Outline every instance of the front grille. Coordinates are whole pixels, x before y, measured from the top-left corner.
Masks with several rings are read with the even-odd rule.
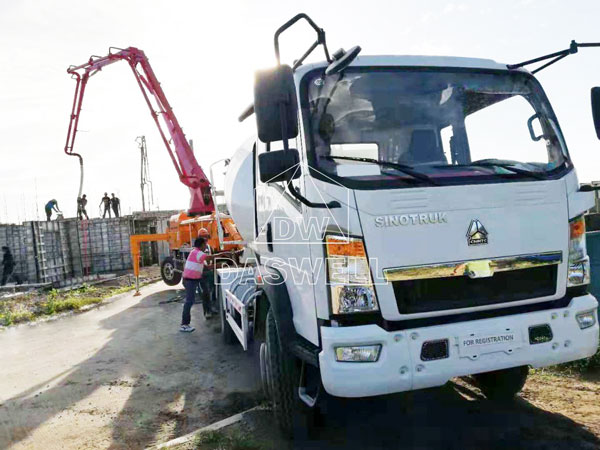
[[[556,294],[556,285],[558,265],[551,265],[539,267],[495,273],[492,277],[484,278],[470,278],[466,276],[402,281],[396,281],[392,283],[398,307],[400,314],[410,314],[473,307],[501,303],[507,303],[532,298],[549,296]]]

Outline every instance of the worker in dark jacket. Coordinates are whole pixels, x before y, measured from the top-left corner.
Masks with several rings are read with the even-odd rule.
[[[104,210],[102,218],[106,218],[105,217],[108,212],[109,218],[111,218],[110,205],[111,207],[111,200],[107,193],[105,192],[104,196],[101,201],[100,206],[104,205]]]
[[[77,203],[77,212],[78,218],[79,220],[83,220],[83,216],[85,216],[86,220],[89,220],[86,209],[87,203],[88,202],[86,196],[86,194],[83,194],[81,198],[78,198]]]
[[[57,212],[58,214],[62,214],[60,210],[58,208],[57,200],[55,199],[51,199],[45,206],[45,210],[47,218],[47,222],[51,220],[52,212],[53,210]]]
[[[0,285],[3,286],[8,282],[11,277],[14,277],[16,282],[20,285],[20,281],[19,277],[13,274],[15,265],[14,259],[12,254],[8,246],[3,246],[2,250],[4,253],[2,261],[3,266],[2,277]]]
[[[116,197],[114,193],[112,193],[112,198],[110,199],[112,208],[115,216],[116,218],[120,217],[120,198]]]

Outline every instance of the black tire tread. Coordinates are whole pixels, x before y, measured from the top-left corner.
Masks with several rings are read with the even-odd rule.
[[[162,262],[160,268],[161,277],[164,283],[170,286],[174,286],[178,285],[181,281],[182,277],[182,273],[175,271],[173,279],[169,280],[165,278],[164,273],[164,266],[168,263],[172,264],[174,268],[176,268],[176,264],[175,260],[171,257],[166,257]]]
[[[529,370],[529,366],[520,366],[518,367],[473,375],[480,389],[489,400],[500,401],[505,401],[513,399],[516,395],[522,389],[526,382]]]
[[[276,422],[283,433],[288,436],[292,436],[293,426],[294,408],[296,401],[294,393],[296,368],[294,356],[288,356],[284,353],[282,343],[280,339],[275,318],[271,309],[267,315],[266,332],[266,336],[268,349],[268,360],[271,382],[271,397],[273,405],[273,410]]]

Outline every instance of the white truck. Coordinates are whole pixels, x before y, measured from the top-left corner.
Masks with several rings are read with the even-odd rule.
[[[488,399],[510,399],[524,386],[529,367],[541,367],[589,357],[598,350],[597,300],[588,293],[589,271],[583,215],[593,204],[592,187],[580,186],[557,119],[539,81],[522,65],[511,66],[485,59],[419,56],[359,56],[360,47],[328,55],[324,32],[302,13],[281,27],[274,36],[277,67],[256,74],[254,105],[241,117],[256,114],[257,135],[248,140],[231,159],[226,181],[227,205],[253,256],[245,267],[219,269],[219,299],[224,340],[259,346],[264,387],[273,404],[276,420],[284,431],[291,432],[293,414],[298,405],[315,406],[322,392],[341,397],[365,397],[440,386],[453,377],[472,375]],[[279,63],[278,34],[300,19],[306,19],[317,32],[317,42],[291,67]],[[306,56],[320,44],[325,48],[326,62],[302,64]],[[597,90],[592,93],[596,127],[600,130],[600,103]]]

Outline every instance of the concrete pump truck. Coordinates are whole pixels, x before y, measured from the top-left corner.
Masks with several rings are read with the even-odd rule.
[[[148,58],[142,50],[132,47],[123,49],[110,47],[108,55],[102,57],[92,56],[84,64],[68,67],[67,72],[76,80],[76,86],[66,142],[64,150],[67,155],[76,156],[80,164],[80,179],[78,199],[82,194],[84,174],[82,155],[73,151],[77,134],[84,96],[89,79],[100,72],[107,66],[120,61],[126,61],[130,67],[181,182],[189,188],[190,196],[189,209],[185,212],[181,212],[170,217],[166,234],[131,235],[131,249],[134,272],[137,281],[139,273],[140,243],[145,242],[168,241],[170,253],[161,263],[161,275],[164,282],[169,285],[176,285],[181,281],[183,265],[192,247],[193,240],[203,228],[210,233],[209,244],[214,252],[241,250],[243,242],[231,218],[226,214],[217,210],[216,199],[219,194],[211,183],[196,159],[193,150],[184,133],[151,66]],[[82,222],[82,234],[86,234],[87,226]]]
[[[538,80],[525,67],[539,62],[543,68],[581,48],[600,45],[572,43],[569,49],[514,65],[473,58],[417,56],[359,56],[360,47],[328,53],[324,32],[307,15],[299,14],[275,32],[276,68],[256,73],[253,104],[239,119],[255,114],[257,131],[232,157],[226,181],[227,206],[241,234],[255,255],[255,265],[219,270],[222,333],[225,341],[259,346],[264,390],[272,401],[275,419],[283,430],[291,433],[294,413],[299,407],[314,407],[323,393],[341,397],[365,397],[440,386],[453,377],[472,375],[489,399],[510,399],[524,386],[529,366],[540,367],[589,357],[598,350],[597,300],[588,293],[590,266],[586,251],[584,214],[593,204],[592,186],[580,185],[556,116]],[[292,66],[280,64],[279,34],[303,18],[316,32],[317,40]],[[600,89],[592,89],[594,124],[600,138]],[[304,65],[305,58],[322,45],[326,61]]]

